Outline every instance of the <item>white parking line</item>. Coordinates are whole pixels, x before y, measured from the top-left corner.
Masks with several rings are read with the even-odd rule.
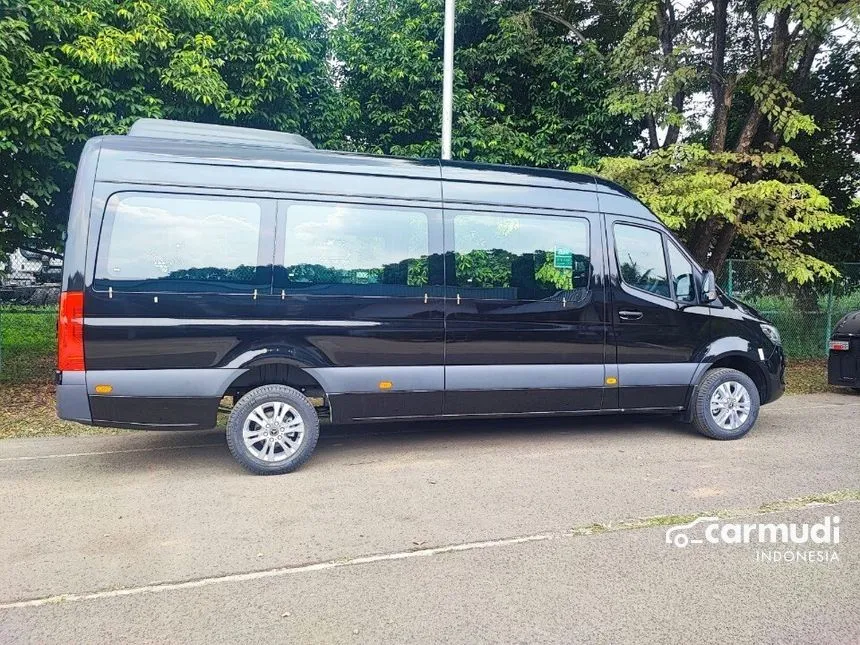
[[[194,444],[143,448],[85,452],[44,455],[24,456],[8,457],[0,458],[0,462],[19,461],[27,461],[92,456],[159,451],[176,450],[188,448],[219,447],[223,447],[224,444],[218,443],[208,443],[206,444]]]
[[[655,516],[577,527],[564,531],[540,533],[523,536],[414,549],[407,551],[361,556],[308,564],[281,567],[249,572],[206,577],[178,582],[168,582],[90,592],[64,594],[0,603],[0,610],[35,607],[64,602],[77,602],[199,588],[224,583],[251,581],[294,574],[329,570],[352,566],[433,556],[448,553],[461,552],[562,539],[570,539],[599,533],[643,529],[664,529],[672,523],[665,523],[666,516]],[[737,517],[762,516],[786,512],[788,508],[770,508],[722,510],[718,515],[724,520]],[[839,499],[841,500],[805,502],[799,508],[808,508],[812,506],[833,506],[859,503],[853,499]],[[654,519],[661,519],[659,524],[652,523]],[[786,501],[804,502],[800,499]]]
[[[311,564],[277,568],[243,573],[209,577],[174,583],[163,583],[77,594],[65,594],[0,604],[0,610],[30,607],[36,607],[59,602],[75,602],[138,595],[148,593],[199,588],[221,583],[250,581],[299,573],[322,571],[344,567],[381,562],[424,557],[453,552],[458,552],[543,541],[561,537],[573,537],[572,533],[545,533],[520,537],[468,543],[343,559]]]
[[[806,405],[808,406],[792,407],[765,408],[769,413],[792,412],[804,411],[812,409],[829,408],[841,408],[860,407],[860,403],[828,403],[829,404]]]

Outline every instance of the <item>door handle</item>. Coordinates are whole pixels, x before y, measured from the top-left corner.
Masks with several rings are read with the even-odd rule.
[[[639,311],[622,310],[618,312],[619,317],[623,320],[640,320],[643,316],[643,312]]]

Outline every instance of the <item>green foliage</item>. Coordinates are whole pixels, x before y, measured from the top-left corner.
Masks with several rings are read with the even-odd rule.
[[[563,167],[609,153],[630,150],[636,131],[628,118],[607,113],[603,98],[613,85],[605,58],[594,45],[578,43],[567,34],[567,30],[536,11],[554,8],[536,0],[464,0],[458,2],[453,156],[487,162],[553,167]],[[419,0],[355,0],[344,5],[336,38],[343,92],[351,108],[346,145],[354,149],[400,155],[439,156],[442,67],[442,2]],[[571,11],[584,11],[586,5],[572,4]]]
[[[860,207],[851,205],[859,186],[857,41],[829,41],[827,33],[836,23],[857,24],[860,0],[769,0],[757,3],[730,3],[724,70],[713,74],[714,3],[626,0],[599,4],[570,0],[458,0],[456,24],[454,156],[459,159],[560,168],[588,165],[634,189],[668,224],[689,238],[702,236],[698,259],[704,262],[729,251],[711,244],[722,230],[737,235],[736,250],[769,258],[797,282],[834,272],[812,255],[856,257]],[[139,117],[161,117],[301,132],[322,147],[431,158],[439,155],[443,3],[439,0],[154,0],[0,0],[0,253],[28,241],[57,248],[68,211],[76,159],[85,140],[94,135],[124,132]],[[759,110],[762,124],[748,146],[725,145],[742,153],[713,152],[693,143],[706,141],[714,122],[713,108],[690,98],[707,90],[718,77],[734,95],[728,125],[731,140],[738,137],[750,115]],[[475,284],[505,284],[501,260],[490,252],[470,258]],[[823,40],[831,51],[828,60],[816,59],[808,89],[796,83],[806,47]],[[413,286],[429,280],[426,258],[384,270]],[[780,11],[791,15],[783,66],[770,54]],[[538,279],[560,287],[565,278],[548,258],[538,270]],[[847,221],[833,210],[855,216],[850,245],[828,232]],[[673,134],[664,150],[646,156],[641,152],[666,130]],[[703,220],[720,224],[714,229],[695,225]],[[648,125],[652,134],[643,146],[642,130]],[[779,146],[790,141],[799,154]]]
[[[814,71],[808,89],[801,98],[820,129],[811,135],[802,134],[791,144],[805,163],[799,171],[805,181],[817,187],[830,198],[834,209],[847,215],[851,221],[851,227],[815,236],[814,242],[819,256],[834,261],[860,259],[860,200],[856,199],[860,192],[860,90],[860,41],[835,43],[826,64]]]
[[[679,144],[653,152],[641,160],[608,158],[602,159],[596,167],[600,174],[621,184],[633,192],[670,227],[687,237],[697,221],[714,219],[735,224],[739,235],[756,256],[768,258],[779,271],[795,282],[802,283],[817,277],[831,278],[838,274],[832,266],[812,256],[803,241],[804,235],[833,229],[845,225],[846,218],[833,212],[828,199],[814,187],[803,182],[792,168],[799,164],[798,158],[788,149],[766,154],[712,153],[699,144]],[[746,176],[755,176],[755,181],[743,181]]]
[[[22,311],[0,311],[0,383],[33,380],[48,376],[55,367],[56,353],[56,308],[50,310]]]
[[[772,260],[789,278],[801,283],[816,277],[832,277],[836,270],[813,256],[812,240],[849,222],[833,212],[827,197],[803,179],[801,158],[782,145],[799,140],[802,146],[823,127],[832,132],[834,128],[808,111],[816,106],[799,95],[817,62],[827,55],[821,48],[834,26],[856,29],[860,15],[860,0],[771,0],[749,3],[728,2],[684,3],[671,0],[626,0],[623,4],[632,25],[611,56],[612,68],[620,82],[609,95],[609,110],[639,119],[648,130],[647,149],[653,152],[642,160],[604,159],[599,163],[602,172],[621,181],[638,193],[667,224],[684,233],[697,260],[718,271],[731,249]],[[856,79],[845,66],[833,71],[841,82],[830,90],[837,96]],[[834,148],[856,145],[857,137],[845,137]],[[841,159],[855,163],[856,149]],[[700,99],[704,91],[710,93],[710,105]],[[691,143],[709,141],[708,149]],[[846,213],[844,199],[836,207]]]
[[[681,30],[675,36],[674,46],[668,53],[662,50],[657,28],[657,17],[661,0],[632,0],[622,3],[631,17],[631,26],[610,57],[613,73],[618,82],[614,83],[608,95],[607,106],[612,114],[628,115],[640,121],[648,117],[652,118],[657,127],[676,126],[696,127],[695,115],[684,112],[671,102],[676,93],[690,87],[701,85],[700,74],[693,44],[693,34]],[[701,10],[695,5],[691,10],[691,16],[680,15],[679,20],[683,21],[695,16]]]
[[[319,144],[339,138],[345,116],[327,62],[330,53],[327,5],[306,0],[25,0],[0,0],[0,236],[0,250],[10,250],[25,240],[37,239],[45,246],[56,246],[67,215],[76,158],[84,141],[93,135],[122,133],[139,117],[163,117],[301,132]]]

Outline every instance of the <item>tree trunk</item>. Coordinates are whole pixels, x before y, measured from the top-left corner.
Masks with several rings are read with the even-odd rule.
[[[695,226],[690,238],[689,250],[699,264],[704,266],[708,266],[711,242],[719,224],[717,220],[711,219],[699,221]]]
[[[680,132],[680,126],[676,125],[670,125],[667,130],[667,133],[664,142],[663,147],[676,144],[678,140]],[[685,94],[682,92],[678,92],[673,96],[672,103],[673,109],[678,113],[683,114],[683,109]]]
[[[714,36],[712,48],[712,59],[710,75],[710,86],[714,103],[713,124],[713,130],[710,145],[711,152],[720,152],[724,150],[727,133],[729,112],[732,100],[733,87],[725,75],[725,68],[724,64],[726,43],[727,25],[727,12],[728,0],[714,0]]]
[[[727,222],[718,233],[714,246],[707,265],[714,273],[719,275],[730,251],[737,229],[735,224]]]
[[[674,38],[677,28],[676,18],[673,6],[672,0],[659,0],[656,17],[658,30],[658,36],[664,57],[670,57],[674,51]],[[680,133],[680,127],[676,125],[668,125],[663,147],[676,144]],[[680,89],[672,98],[671,104],[674,111],[683,115],[683,107],[686,93]]]
[[[660,148],[655,120],[652,114],[646,116],[647,127],[649,138],[649,148],[652,150],[656,150]]]
[[[809,35],[804,48],[803,54],[793,77],[791,87],[792,91],[797,95],[802,94],[806,90],[811,71],[812,66],[820,48],[823,43],[823,39],[819,34]]]
[[[780,11],[775,18],[767,76],[778,79],[783,75],[786,66],[789,35],[788,25],[790,13],[790,7]],[[763,115],[758,103],[754,103],[749,112],[735,149],[739,153],[747,153],[751,147]]]

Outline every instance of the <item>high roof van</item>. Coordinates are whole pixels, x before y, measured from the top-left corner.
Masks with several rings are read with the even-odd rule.
[[[234,401],[227,425],[228,446],[238,461],[255,474],[291,472],[311,457],[322,421],[340,424],[393,420],[634,413],[675,413],[714,439],[738,439],[753,427],[761,406],[784,393],[784,356],[777,330],[754,311],[717,290],[713,273],[700,268],[672,233],[639,201],[617,185],[589,175],[449,161],[392,158],[316,150],[300,136],[230,127],[141,120],[124,136],[101,136],[86,143],[78,168],[68,226],[60,306],[57,407],[60,418],[101,426],[182,430],[214,427],[222,398]]]

